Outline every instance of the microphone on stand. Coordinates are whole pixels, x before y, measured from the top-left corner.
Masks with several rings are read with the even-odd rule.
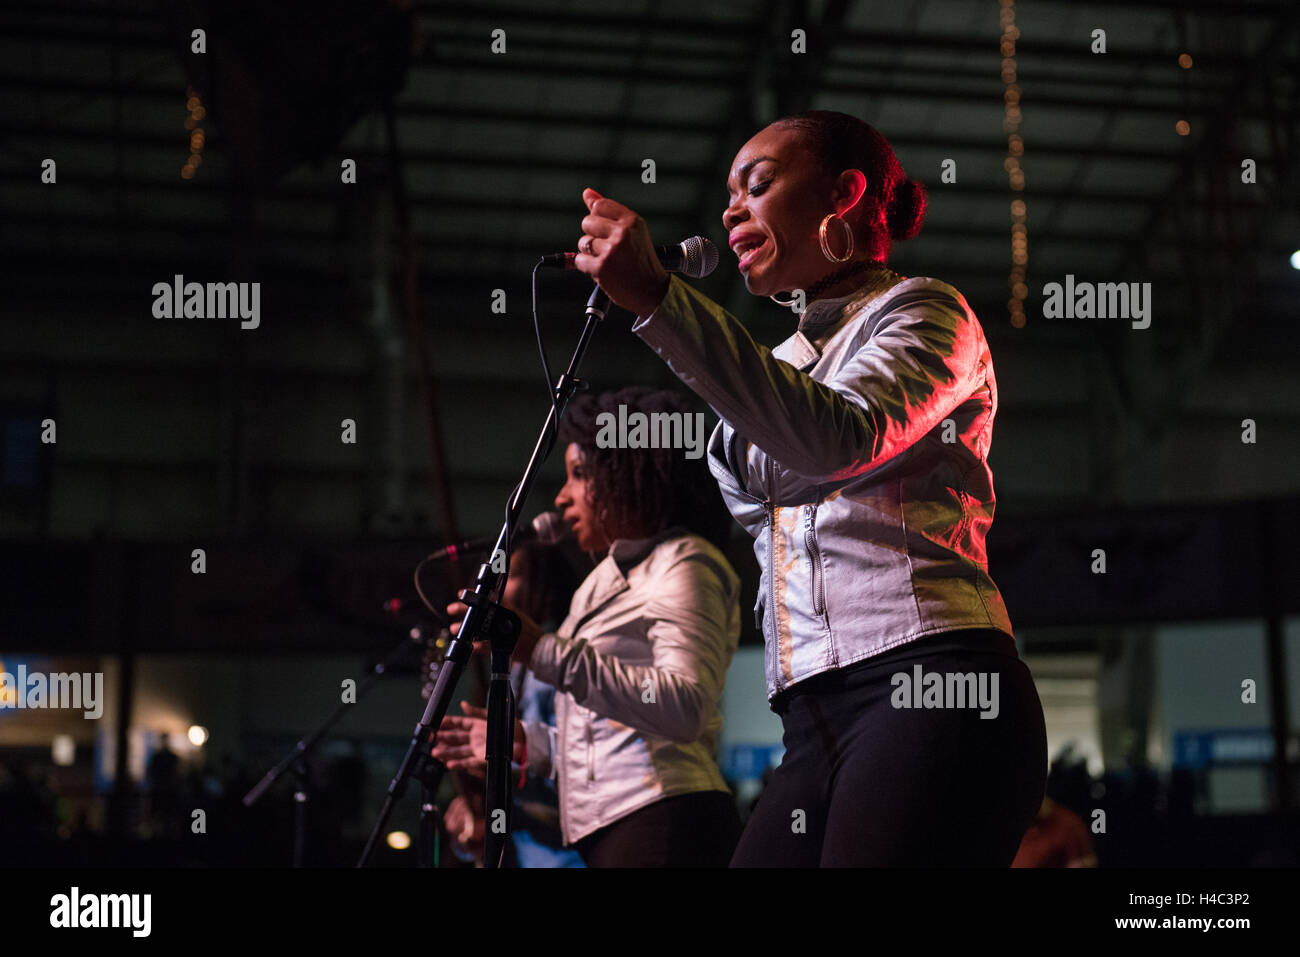
[[[538,514],[530,524],[532,530],[540,544],[551,545],[559,543],[570,535],[571,529],[559,512],[547,511]]]
[[[523,528],[520,532],[531,531],[533,537],[542,544],[551,545],[562,541],[569,533],[569,528],[559,513],[548,510],[537,515],[531,523]],[[438,560],[446,558],[456,559],[461,552],[471,552],[491,546],[496,542],[496,536],[480,536],[447,546],[429,556],[428,560]]]
[[[657,245],[655,250],[662,266],[669,272],[678,272],[690,278],[702,278],[708,276],[716,269],[719,259],[718,249],[711,240],[700,236],[693,236],[677,244]],[[542,256],[542,265],[569,270],[576,269],[574,262],[577,252],[563,252]]]

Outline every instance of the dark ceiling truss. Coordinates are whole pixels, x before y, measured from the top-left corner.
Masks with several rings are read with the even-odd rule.
[[[1111,410],[1109,426],[1099,431],[1114,443],[1108,454],[1095,455],[1094,491],[1100,495],[1124,496],[1114,480],[1125,458],[1145,463],[1178,416],[1189,392],[1210,368],[1234,319],[1242,316],[1251,288],[1261,285],[1260,257],[1268,248],[1267,221],[1285,209],[1295,213],[1297,206],[1294,166],[1275,164],[1289,161],[1283,142],[1294,142],[1300,97],[1293,60],[1285,56],[1300,24],[1300,4],[1275,10],[1275,19],[1260,48],[1242,62],[1227,89],[1197,90],[1205,122],[1199,125],[1167,186],[1150,197],[1143,221],[1116,253],[1111,275],[1151,276],[1155,250],[1174,242],[1181,265],[1179,280],[1189,288],[1189,310],[1169,318],[1183,328],[1175,355],[1164,357],[1159,373],[1150,338],[1101,325],[1090,326],[1098,374],[1094,381],[1102,395],[1095,406]],[[1273,149],[1271,169],[1262,170],[1250,201],[1241,197],[1241,122],[1248,113],[1265,117]],[[1258,93],[1266,105],[1260,112],[1242,108],[1254,102]],[[1149,464],[1131,465],[1140,483]],[[1290,109],[1277,109],[1280,97],[1290,96]],[[1277,259],[1286,254],[1276,247]]]
[[[761,103],[781,113],[811,105],[813,91],[868,104],[883,99],[923,108],[960,104],[1001,116],[997,43],[965,33],[847,27],[857,7],[848,1],[718,5],[687,16],[573,10],[547,11],[522,3],[467,4],[448,1],[415,3],[417,29],[424,41],[407,91],[398,100],[398,119],[412,145],[403,155],[415,182],[436,173],[450,188],[412,190],[415,210],[462,216],[476,208],[500,215],[506,205],[483,199],[484,191],[457,193],[459,172],[569,175],[577,168],[603,182],[629,182],[640,171],[621,153],[561,156],[567,130],[612,129],[616,140],[648,134],[687,135],[708,143],[707,160],[691,159],[671,168],[676,188],[665,200],[647,198],[642,210],[677,230],[718,232],[727,166],[738,145],[766,118],[755,113]],[[1140,226],[1163,207],[1180,175],[1255,57],[1249,54],[1197,51],[1197,100],[1181,95],[1185,77],[1140,69],[1171,61],[1175,48],[1167,43],[1133,50],[1114,43],[1103,64],[1081,43],[1023,37],[1017,46],[1027,121],[1049,114],[1058,121],[1078,113],[1090,134],[1071,136],[1068,126],[1036,136],[1027,123],[1028,161],[1079,162],[1071,175],[1031,175],[1025,195],[1040,217],[1032,234],[1035,248],[1095,246],[1094,260],[1114,253],[1116,235],[1138,248],[1151,234]],[[0,71],[0,92],[18,105],[0,131],[6,173],[74,140],[98,147],[174,150],[184,134],[104,125],[106,99],[176,104],[175,70],[153,3],[122,0],[113,4],[51,2],[29,10],[0,12],[0,31],[12,43],[102,48],[106,34],[134,55],[117,83]],[[985,211],[1005,193],[998,176],[1006,142],[992,119],[986,136],[925,126],[890,134],[900,153],[958,157],[967,174],[944,189],[945,208],[926,228],[935,240],[976,240],[980,249],[991,248],[1005,229]],[[487,32],[498,25],[509,29],[511,74],[521,79],[601,80],[616,96],[665,88],[665,110],[633,111],[628,100],[578,105],[564,99],[537,111],[500,99],[480,107],[435,100],[418,91],[440,88],[443,73],[471,82],[485,71],[503,72],[487,53]],[[1274,61],[1282,76],[1265,75],[1267,96],[1236,100],[1237,119],[1267,131],[1277,159],[1294,155],[1294,122],[1285,122],[1294,97],[1295,54],[1282,48]],[[1104,16],[1138,12],[1173,18],[1223,16],[1223,4],[1206,0],[1106,0],[1086,5]],[[224,188],[212,178],[185,184],[134,165],[117,182],[125,193],[204,194]],[[1166,143],[1108,131],[1118,115],[1154,124],[1173,114],[1190,118],[1194,136]],[[1231,15],[1256,26],[1281,26],[1295,6],[1285,0],[1234,2]],[[281,185],[270,201],[280,211],[331,198],[331,187],[318,176],[304,185]],[[727,91],[725,116],[672,110],[669,98],[689,99],[694,88]],[[573,204],[564,198],[510,200],[510,208],[532,214],[538,227],[566,215]],[[454,146],[422,146],[415,131],[429,120],[467,131]],[[473,146],[479,128],[530,144],[529,152],[487,151]],[[1070,225],[1069,208],[1115,209],[1111,227]],[[809,56],[782,56],[795,24],[809,30]],[[290,216],[265,223],[270,235],[283,239],[306,238]],[[384,159],[376,146],[354,141],[347,154],[366,164]],[[1111,163],[1147,166],[1141,184],[1117,172],[1110,187]],[[435,229],[423,231],[422,248],[438,257],[444,239]],[[101,173],[78,175],[80,184],[100,192],[112,182]],[[1200,192],[1177,200],[1198,208],[1215,205],[1217,198]],[[123,225],[128,234],[166,225],[166,217]],[[224,146],[220,128],[209,130],[208,150],[219,155]],[[49,100],[62,94],[81,109],[52,111]],[[96,220],[72,215],[66,224],[99,230]],[[510,238],[491,248],[502,258],[516,254]],[[622,94],[612,79],[608,61],[617,61]],[[139,68],[150,55],[158,69]],[[917,57],[946,65],[929,69]],[[543,142],[538,130],[557,131]]]
[[[514,155],[465,149],[411,147],[404,150],[404,159],[409,162],[481,167],[528,168],[571,170],[577,157],[548,157],[542,154]],[[1107,146],[1091,142],[1058,140],[1033,143],[1034,155],[1066,157],[1088,156],[1145,162],[1178,162],[1184,150],[1151,148],[1130,143]],[[509,123],[540,126],[569,126],[584,130],[605,121],[606,117],[551,116],[541,117],[527,111],[511,114],[497,112],[486,118],[481,111],[442,106],[424,111],[426,118],[469,121],[488,120],[495,124]],[[896,148],[944,150],[945,154],[982,153],[1005,154],[1006,145],[996,133],[985,136],[941,135],[912,135],[904,133],[889,137]],[[35,139],[41,137],[82,139],[92,143],[108,141],[120,135],[108,127],[96,127],[80,123],[6,122],[0,130],[0,137]],[[705,134],[716,130],[716,124],[708,121],[644,121],[628,118],[627,125],[649,131],[683,134]],[[174,149],[184,138],[178,134],[126,129],[120,134],[134,144]],[[28,81],[18,81],[11,88],[30,94],[38,91],[41,85]],[[709,165],[688,165],[677,167],[687,174],[703,176]],[[175,102],[175,91],[157,91],[157,98]],[[219,131],[215,131],[208,140],[215,149],[223,142]],[[719,199],[726,194],[720,179],[711,184]],[[587,168],[600,171],[614,168],[597,162]],[[0,90],[12,86],[0,74]],[[102,89],[87,88],[83,93],[103,93]],[[356,155],[366,155],[365,146]]]
[[[498,211],[513,209],[543,214],[572,215],[573,202],[560,199],[499,200],[492,197],[477,198],[451,192],[416,190],[410,192],[410,203],[417,208],[463,211],[481,210]],[[126,190],[195,195],[219,195],[222,191],[220,184],[171,181],[160,182],[146,174],[125,174],[120,178],[99,172],[78,173],[75,188],[101,193],[106,187],[119,185]],[[416,151],[415,161],[450,168],[494,169],[504,173],[524,167],[532,171],[571,172],[573,161],[502,157],[498,154],[477,157],[437,154],[421,159]],[[1150,193],[1121,189],[1089,190],[1084,201],[1076,189],[1044,187],[1025,191],[1028,197],[1039,200],[1065,201],[1080,200],[1091,204],[1150,207]],[[268,203],[318,208],[332,196],[328,187],[317,184],[295,184],[278,187]],[[945,188],[946,194],[1002,200],[1006,197],[1005,185],[994,183],[961,182]],[[719,221],[725,201],[715,183],[697,220],[710,224]],[[648,200],[640,204],[643,212],[659,217],[677,217],[690,221],[691,214],[677,207]],[[606,162],[586,168],[589,173],[599,176],[628,175],[623,163]],[[1243,208],[1256,208],[1262,213],[1277,208],[1272,198],[1238,199],[1237,204]],[[360,163],[382,160],[382,151],[350,150],[350,155]],[[675,168],[676,172],[693,180],[704,180],[701,167]],[[1002,237],[1005,230],[1000,222],[983,227],[988,235]],[[157,136],[157,147],[175,147],[173,137]],[[1199,195],[1189,199],[1192,206],[1214,203],[1213,199]],[[0,166],[0,171],[10,167],[15,175],[19,168],[12,160]],[[982,227],[972,224],[963,234],[978,234]],[[214,137],[209,142],[219,150],[220,140]],[[88,134],[67,133],[85,141]],[[144,134],[132,142],[146,141]]]
[[[817,91],[867,95],[892,77],[891,95],[928,100],[985,100],[1001,104],[998,49],[985,40],[839,28],[834,19],[820,25],[809,16],[788,19],[790,26],[802,23],[810,30],[809,56],[785,58],[789,76],[774,76],[780,94],[795,102],[806,87],[800,72],[818,75]],[[774,44],[789,46],[789,30],[772,31],[767,37],[754,28],[738,39],[700,28],[716,45],[707,57],[695,52],[661,52],[651,49],[650,37],[667,38],[683,30],[679,19],[651,21],[650,33],[630,33],[622,43],[539,40],[532,47],[517,37],[512,38],[510,70],[517,75],[586,78],[644,84],[697,85],[711,89],[739,84],[760,69]],[[1097,69],[1097,59],[1084,45],[1023,42],[1016,49],[1021,75],[1037,84],[1082,86],[1087,95],[1027,94],[1026,101],[1045,106],[1099,111],[1122,107],[1143,110],[1167,110],[1169,101],[1134,102],[1129,98],[1097,98],[1097,89],[1117,86],[1115,79],[1100,75],[1095,84],[1081,70]],[[433,24],[420,24],[431,31],[430,42],[416,59],[414,68],[500,74],[501,67],[486,55],[486,31],[480,36],[460,25],[444,37]],[[32,43],[77,44],[103,48],[103,28],[78,18],[44,25],[0,14],[0,29],[7,38]],[[935,70],[919,66],[881,67],[876,61],[883,51],[935,54],[946,60],[958,54],[985,58],[989,66],[944,65],[942,83],[912,82],[934,77]],[[141,16],[136,27],[122,30],[116,40],[125,49],[168,52],[167,42],[151,18]],[[1149,67],[1171,58],[1169,49],[1119,50],[1107,52],[1107,66]],[[1223,82],[1213,75],[1239,73],[1248,57],[1201,55],[1195,61],[1205,83]],[[94,92],[97,86],[50,76],[34,81],[41,89],[74,93]],[[833,0],[823,15],[841,16],[849,5],[843,0]],[[1144,89],[1176,93],[1175,83],[1156,81]],[[483,15],[485,22],[500,22],[501,17],[471,9],[459,19]],[[980,85],[979,89],[954,88],[953,80]],[[6,75],[5,83],[21,86],[24,78]],[[131,92],[158,95],[160,90],[143,87]],[[399,103],[403,112],[415,105],[407,97]],[[634,64],[641,59],[662,65],[652,67]],[[842,78],[843,74],[864,77],[858,83]],[[753,54],[755,49],[765,51],[756,63]],[[540,120],[557,118],[543,113]]]

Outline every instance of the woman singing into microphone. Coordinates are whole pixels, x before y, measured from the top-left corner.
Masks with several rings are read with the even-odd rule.
[[[738,320],[660,265],[644,221],[634,211],[589,189],[576,262],[618,304],[639,316],[633,330],[721,417],[708,446],[708,462],[732,514],[752,534],[762,575],[756,612],[765,638],[767,698],[783,720],[785,755],[756,807],[731,863],[735,866],[1009,865],[1044,793],[1046,748],[1043,714],[1030,674],[1016,653],[1009,616],[987,567],[985,540],[996,504],[987,460],[998,393],[982,327],[959,291],[938,279],[901,277],[884,265],[892,243],[917,234],[926,207],[922,186],[906,177],[889,143],[873,128],[846,114],[815,110],[779,120],[752,136],[733,160],[723,221],[749,293],[806,304],[792,336],[773,350],[756,343]]]
[[[721,725],[720,696],[739,638],[738,577],[711,539],[724,540],[729,521],[703,460],[674,448],[612,447],[602,437],[603,413],[617,420],[691,414],[671,393],[632,388],[595,397],[581,394],[571,402],[559,433],[568,477],[555,500],[581,548],[602,558],[574,595],[567,617],[554,634],[546,634],[525,614],[514,657],[555,690],[555,726],[517,723],[515,759],[541,775],[556,773],[563,842],[575,846],[588,866],[727,866],[741,829],[735,802],[717,767],[715,753]],[[484,765],[486,723],[478,717],[446,717],[433,753],[453,769],[478,770]],[[466,606],[454,603],[447,612],[460,617]]]

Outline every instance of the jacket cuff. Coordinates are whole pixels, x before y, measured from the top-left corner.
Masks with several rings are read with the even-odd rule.
[[[675,274],[670,274],[670,282],[665,296],[653,313],[638,318],[631,328],[643,341],[666,359],[676,338],[682,315],[690,313],[685,283]]]
[[[527,751],[527,770],[535,775],[544,778],[552,776],[552,726],[542,722],[523,722]]]

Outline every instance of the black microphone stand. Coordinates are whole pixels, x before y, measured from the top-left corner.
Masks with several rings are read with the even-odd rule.
[[[295,806],[294,823],[293,867],[301,867],[305,864],[308,815],[311,785],[308,758],[312,751],[328,732],[348,711],[356,706],[370,689],[407,651],[412,640],[418,640],[418,631],[413,630],[411,635],[395,646],[388,656],[374,666],[369,675],[357,688],[355,701],[341,703],[335,710],[313,733],[297,742],[292,750],[263,777],[242,799],[244,807],[252,807],[286,771],[292,768],[295,773],[296,786],[293,797]]]
[[[436,796],[447,768],[442,762],[432,759],[422,765],[416,776],[421,785],[421,801],[416,844],[418,868],[436,868],[439,864],[437,851],[439,823],[441,819],[441,812],[436,802]],[[412,632],[413,636],[430,647],[421,627],[417,626]],[[443,636],[450,637],[450,633],[442,628],[434,642],[442,641]],[[434,672],[441,667],[442,661],[431,666]]]
[[[430,757],[422,766],[418,775],[421,786],[421,805],[417,838],[417,866],[421,868],[434,868],[438,865],[436,850],[440,817],[440,811],[436,803],[436,795],[447,767],[439,761]]]
[[[498,603],[503,574],[495,570],[499,562],[490,560],[480,566],[475,586],[459,596],[469,608],[452,642],[423,715],[414,730],[409,748],[389,788],[381,812],[357,865],[366,864],[397,801],[402,797],[411,774],[421,772],[430,754],[429,738],[437,732],[450,705],[450,698],[472,652],[474,642],[485,633],[492,646],[493,673],[488,695],[488,749],[484,867],[499,868],[509,835],[512,794],[510,766],[514,735],[514,695],[508,679],[510,659],[521,628],[518,617]],[[580,384],[576,374],[597,326],[610,306],[609,298],[597,285],[588,300],[584,327],[567,368],[554,387],[555,397],[524,473],[509,502],[506,517],[491,554],[493,560],[503,555],[507,567],[513,535],[518,528],[518,518],[542,463],[550,453],[561,415]]]

